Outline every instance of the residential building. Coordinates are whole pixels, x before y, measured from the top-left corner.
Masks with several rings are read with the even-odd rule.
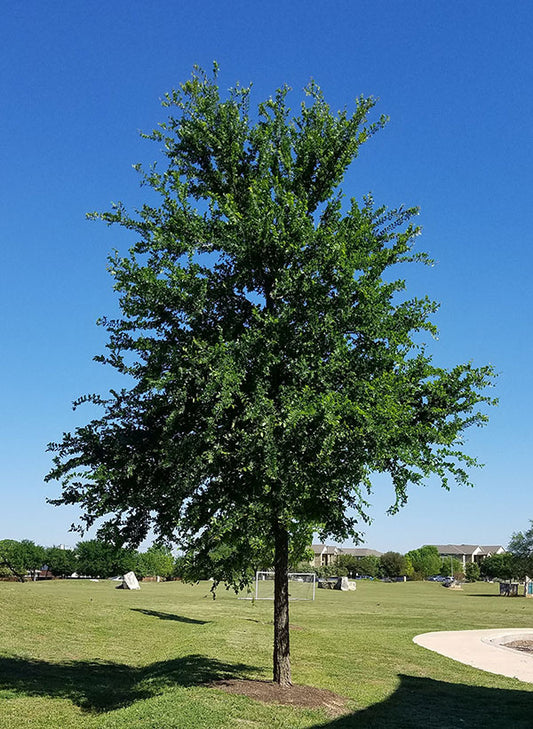
[[[361,558],[367,556],[373,556],[380,557],[382,553],[376,550],[365,548],[353,548],[333,546],[321,544],[313,544],[312,548],[314,555],[313,563],[316,568],[333,564],[338,556],[343,555],[348,555],[357,558]]]
[[[452,557],[462,562],[464,572],[468,563],[475,563],[479,564],[487,557],[497,554],[501,554],[506,551],[502,545],[483,545],[461,544],[455,545],[451,543],[446,545],[435,545],[440,555],[443,559],[447,557]]]

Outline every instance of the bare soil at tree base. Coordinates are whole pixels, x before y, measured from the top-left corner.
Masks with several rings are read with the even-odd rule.
[[[270,704],[279,704],[310,708],[324,708],[331,717],[337,717],[349,712],[346,699],[328,690],[302,685],[293,685],[289,687],[284,687],[272,682],[253,680],[227,679],[214,682],[209,686],[220,689],[229,693],[245,695],[250,698]]]

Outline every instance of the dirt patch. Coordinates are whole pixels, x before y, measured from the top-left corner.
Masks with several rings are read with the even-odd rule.
[[[533,654],[533,640],[516,640],[504,644],[505,647],[511,648],[515,650],[521,651]]]
[[[338,717],[348,712],[347,705],[348,700],[330,691],[309,686],[295,685],[288,687],[282,687],[272,682],[253,680],[228,679],[214,682],[210,686],[230,693],[244,695],[255,700],[270,704],[280,704],[308,708],[321,708],[326,710],[330,717]]]

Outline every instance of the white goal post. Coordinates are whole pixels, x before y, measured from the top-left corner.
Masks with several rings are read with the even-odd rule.
[[[315,601],[316,577],[315,573],[297,573],[296,572],[288,574],[289,584],[289,601]],[[250,587],[245,595],[239,596],[239,599],[257,600],[274,600],[274,579],[275,573],[271,571],[257,571],[255,577],[254,585]]]

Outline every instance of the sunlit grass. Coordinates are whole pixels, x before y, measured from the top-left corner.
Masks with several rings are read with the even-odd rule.
[[[291,631],[293,682],[325,688],[348,698],[351,715],[331,721],[323,711],[266,705],[208,687],[209,680],[225,677],[270,679],[272,646],[272,602],[238,601],[232,593],[220,590],[216,601],[212,600],[207,582],[193,587],[179,583],[144,584],[139,592],[116,590],[114,582],[57,581],[26,584],[0,583],[0,728],[45,727],[162,727],[256,727],[280,728],[329,727],[484,727],[533,727],[533,686],[471,668],[414,645],[412,637],[427,631],[505,627],[533,627],[533,600],[497,597],[497,586],[478,583],[455,593],[432,583],[395,583],[359,582],[356,593],[317,591],[317,601],[291,603],[291,624],[301,629]],[[450,716],[454,703],[460,714]]]

